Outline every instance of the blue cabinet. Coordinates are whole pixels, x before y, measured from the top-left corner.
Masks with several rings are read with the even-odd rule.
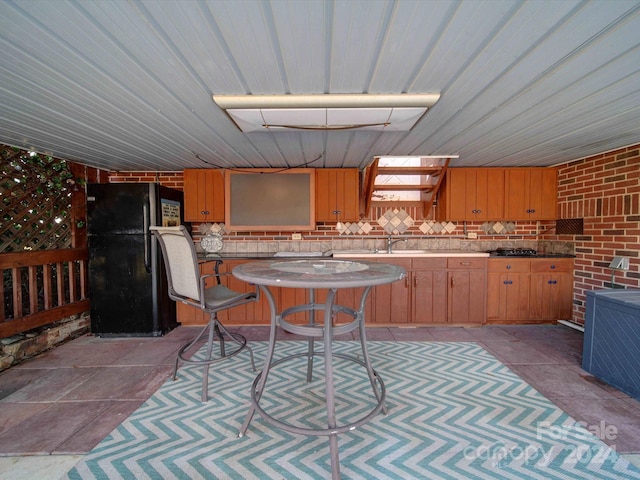
[[[602,380],[635,398],[640,400],[640,290],[634,289],[614,290],[587,291],[587,300],[582,368]]]

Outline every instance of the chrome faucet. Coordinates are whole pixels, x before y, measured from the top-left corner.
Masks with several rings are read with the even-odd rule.
[[[390,234],[387,238],[387,253],[390,254],[392,253],[392,247],[395,243],[402,242],[407,242],[407,239],[401,239],[393,240],[391,235]]]

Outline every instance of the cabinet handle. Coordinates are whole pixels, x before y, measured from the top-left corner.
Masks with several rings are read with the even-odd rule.
[[[511,265],[506,265],[506,269],[511,269],[512,268]]]
[[[201,211],[201,215],[209,215],[209,211]]]
[[[556,267],[553,263],[550,267],[551,269],[555,269]]]
[[[414,286],[418,287],[417,286],[419,285],[419,281],[417,276],[414,276]]]
[[[450,280],[450,285],[452,289],[455,285],[455,282],[454,277],[451,277]]]
[[[513,281],[511,280],[505,280],[502,282],[506,285],[510,285],[513,284]]]
[[[408,276],[406,277],[405,278],[405,287],[408,288],[410,287],[410,281]],[[414,277],[414,282],[417,286],[417,278]]]
[[[557,284],[557,280],[548,280],[548,284],[553,285],[553,284]]]

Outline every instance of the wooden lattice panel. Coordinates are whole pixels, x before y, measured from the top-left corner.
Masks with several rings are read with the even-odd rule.
[[[71,190],[73,186],[73,178],[66,161],[46,156],[32,155],[28,152],[10,147],[2,146],[0,168],[0,197],[1,207],[0,230],[0,253],[34,250],[69,248],[71,244]]]

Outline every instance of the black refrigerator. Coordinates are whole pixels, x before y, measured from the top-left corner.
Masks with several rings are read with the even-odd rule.
[[[172,226],[183,223],[183,193],[154,183],[109,184],[87,184],[87,197],[89,264],[89,284],[92,333],[102,336],[160,336],[177,326],[175,302],[168,297],[166,272],[161,250],[154,236],[149,230],[150,225]]]

